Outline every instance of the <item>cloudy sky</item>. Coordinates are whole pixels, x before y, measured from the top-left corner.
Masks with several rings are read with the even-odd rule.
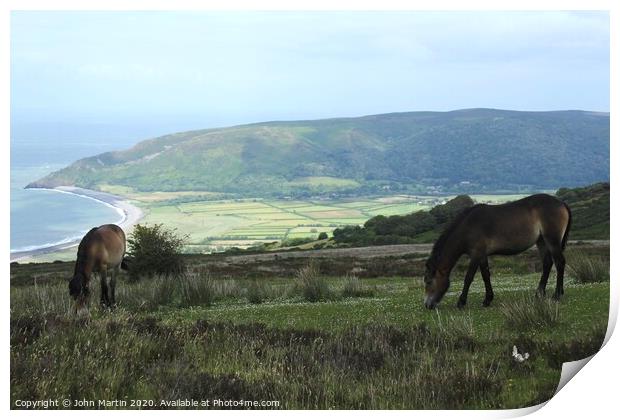
[[[527,110],[583,109],[609,111],[609,18],[607,13],[578,12],[333,12],[313,13],[291,12],[55,12],[13,12],[11,18],[11,98],[12,118],[22,121],[70,121],[99,122],[159,119],[188,122],[204,127],[267,120],[350,116],[397,111],[444,110],[479,107]]]

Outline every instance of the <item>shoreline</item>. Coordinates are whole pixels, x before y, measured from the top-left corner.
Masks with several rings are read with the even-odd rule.
[[[96,201],[115,210],[121,217],[121,219],[113,223],[117,224],[126,232],[143,218],[144,212],[138,207],[128,202],[125,198],[115,195],[103,192],[76,187],[68,186],[61,186],[53,188],[36,188],[41,190],[54,191],[59,193],[70,194]],[[64,242],[29,250],[19,251],[10,253],[10,262],[14,262],[33,257],[64,250],[77,246],[81,240],[81,234],[78,238]]]

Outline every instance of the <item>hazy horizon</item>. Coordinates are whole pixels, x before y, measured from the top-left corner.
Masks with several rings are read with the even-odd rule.
[[[11,16],[11,107],[12,137],[27,125],[51,126],[79,137],[71,127],[102,125],[136,138],[173,131],[276,120],[301,120],[414,111],[446,111],[471,108],[490,108],[531,111],[578,110],[609,112],[609,13],[599,12],[162,12],[12,12]]]

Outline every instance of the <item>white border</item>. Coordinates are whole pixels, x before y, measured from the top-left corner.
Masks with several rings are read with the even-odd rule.
[[[567,0],[563,1],[541,0],[508,0],[501,2],[489,0],[470,0],[466,2],[443,0],[425,1],[401,1],[391,0],[373,1],[359,0],[355,1],[333,0],[296,1],[268,0],[263,1],[237,0],[203,2],[194,0],[177,0],[173,2],[161,0],[117,0],[80,2],[76,0],[58,0],[53,2],[38,0],[5,0],[0,7],[2,14],[0,20],[0,60],[3,78],[0,124],[2,130],[4,153],[0,154],[5,179],[2,185],[8,195],[10,178],[9,143],[10,81],[9,77],[10,61],[9,35],[11,10],[191,10],[205,9],[236,10],[246,9],[261,10],[610,10],[612,31],[611,38],[611,168],[612,190],[614,186],[614,165],[617,161],[618,120],[616,115],[619,93],[617,80],[619,72],[617,49],[620,45],[618,37],[620,2],[599,0]],[[534,413],[532,417],[546,419],[570,417],[606,418],[617,411],[616,402],[620,368],[617,356],[620,352],[620,341],[616,334],[582,371],[542,408]],[[352,415],[428,418],[501,418],[522,415],[533,410],[526,409],[511,411],[389,411],[356,412]],[[10,394],[9,387],[9,339],[9,264],[4,265],[6,284],[1,303],[5,309],[2,336],[4,340],[2,372],[3,382],[4,407],[8,410]],[[240,413],[185,411],[175,415],[203,418],[207,416],[225,416],[240,417],[247,414],[261,418],[288,417],[292,415],[308,418],[318,416],[349,415],[349,412],[333,412],[317,413],[309,411],[297,412],[287,411]],[[614,279],[617,271],[616,260],[618,253],[612,244],[611,291],[611,313],[609,334],[616,322],[618,310],[618,286]],[[44,416],[68,418],[81,418],[86,413],[78,412],[55,412],[39,411],[31,413],[11,411],[9,415],[24,418],[28,416]],[[9,256],[9,200],[3,200],[2,249]],[[172,413],[160,411],[144,413],[129,412],[117,413],[123,416],[145,416],[161,418],[169,417]],[[617,213],[617,199],[612,195],[611,214]],[[618,228],[612,219],[611,236],[617,238]],[[89,412],[88,417],[101,417],[110,413]]]

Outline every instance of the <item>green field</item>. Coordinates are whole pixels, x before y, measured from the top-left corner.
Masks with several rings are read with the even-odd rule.
[[[162,223],[167,227],[176,228],[180,234],[189,236],[188,245],[192,252],[218,251],[234,246],[243,248],[264,242],[300,238],[316,238],[320,232],[330,233],[338,227],[346,225],[360,225],[370,218],[377,215],[397,215],[406,214],[420,210],[427,210],[452,197],[408,196],[404,195],[346,200],[324,200],[316,201],[247,199],[249,200],[218,200],[182,202],[170,204],[169,200],[153,201],[153,195],[149,193],[142,198],[139,194],[133,194],[132,198],[138,206],[145,209],[146,215],[142,222],[150,224]],[[499,203],[522,197],[518,195],[482,195],[472,197],[479,202]]]
[[[448,200],[454,196],[421,196],[399,195],[383,197],[370,197],[345,200],[324,200],[316,201],[251,199],[237,200],[219,200],[207,199],[206,193],[176,192],[137,193],[110,187],[105,191],[125,196],[134,204],[144,210],[145,216],[139,223],[146,224],[161,223],[188,237],[186,251],[190,253],[221,251],[231,247],[247,248],[259,244],[290,239],[311,238],[316,239],[321,231],[330,234],[334,229],[347,225],[360,225],[375,215],[400,215],[431,208]],[[37,256],[23,260],[33,262],[67,261],[75,258],[76,247],[61,251]],[[524,195],[471,195],[476,202],[499,203],[517,199]]]
[[[72,317],[66,283],[72,264],[23,264],[11,267],[11,402],[21,399],[151,400],[158,409],[162,400],[189,399],[257,400],[279,401],[280,408],[356,409],[513,408],[530,406],[549,400],[557,387],[562,363],[591,355],[599,349],[606,329],[609,306],[609,282],[581,283],[569,268],[565,284],[566,293],[560,303],[533,297],[540,274],[536,272],[536,252],[528,252],[515,257],[493,257],[491,261],[492,279],[496,297],[490,308],[482,308],[483,286],[478,275],[471,288],[467,308],[459,311],[455,306],[466,264],[460,263],[453,274],[453,285],[437,310],[429,311],[423,307],[422,260],[417,256],[381,257],[353,261],[339,257],[335,249],[333,257],[314,259],[310,250],[305,258],[277,259],[272,265],[247,258],[239,263],[223,256],[193,256],[188,259],[190,275],[168,280],[153,278],[130,284],[124,274],[117,289],[118,308],[112,313],[93,307],[89,323]],[[608,265],[608,246],[573,245],[566,256],[569,267],[579,254]],[[301,286],[302,277],[324,286],[320,296],[310,294]],[[378,274],[358,269],[375,267],[380,273],[400,265],[407,276]],[[524,362],[514,361],[512,347],[531,356]],[[274,266],[289,270],[290,275],[270,275]],[[552,292],[555,281],[553,272],[547,291]],[[367,277],[354,278],[350,273],[356,270]],[[194,291],[189,297],[183,293],[190,285]]]

